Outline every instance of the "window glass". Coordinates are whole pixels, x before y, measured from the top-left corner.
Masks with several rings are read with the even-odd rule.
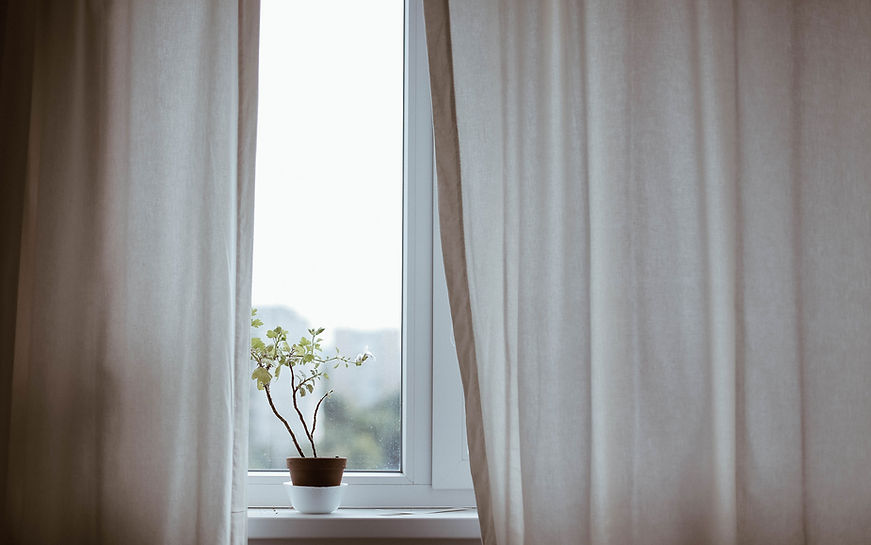
[[[330,379],[301,401],[300,408],[309,419],[319,397],[329,389],[335,390],[320,409],[315,437],[319,456],[348,456],[348,470],[400,470],[402,434],[401,411],[403,72],[403,2],[398,0],[376,2],[263,0],[261,4],[260,70],[252,301],[264,326],[252,332],[260,338],[277,325],[290,331],[289,340],[298,340],[308,328],[323,327],[326,353],[335,353],[335,346],[352,358],[367,349],[375,356],[362,367],[329,369]],[[251,380],[249,463],[250,469],[284,469],[284,457],[297,455],[290,437]],[[302,444],[304,436],[291,403],[289,376],[283,373],[271,388],[277,409],[293,426]]]

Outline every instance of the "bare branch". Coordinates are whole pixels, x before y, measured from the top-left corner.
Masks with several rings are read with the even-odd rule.
[[[317,419],[317,415],[320,407],[322,403],[333,391],[332,389],[325,394],[321,397],[317,404],[314,412],[312,430],[312,435],[314,434],[316,427]]]
[[[293,442],[297,450],[301,457],[305,457],[305,456],[291,428],[285,418],[280,415],[275,406],[273,402],[270,390],[270,385],[265,383],[264,388],[268,401],[274,413],[280,420],[285,426],[290,435]]]
[[[297,387],[295,383],[295,373],[292,367],[290,371],[291,379],[291,395],[294,408],[302,425],[306,435],[311,445],[313,456],[317,457],[316,449],[312,433],[310,433],[304,417],[298,406],[297,393]]]

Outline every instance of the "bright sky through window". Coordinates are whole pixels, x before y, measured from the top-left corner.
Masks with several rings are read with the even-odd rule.
[[[272,0],[262,3],[260,75],[253,298],[254,305],[288,305],[313,324],[362,329],[397,327],[401,318],[402,232],[402,144],[403,10],[401,1],[335,1],[327,2]]]

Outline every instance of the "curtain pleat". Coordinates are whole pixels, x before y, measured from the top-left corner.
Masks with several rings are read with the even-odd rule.
[[[441,122],[434,124],[434,141],[440,159],[437,163],[438,205],[440,211],[440,234],[444,255],[454,266],[445,268],[455,341],[461,362],[461,380],[463,384],[465,411],[469,414],[467,431],[469,450],[471,454],[470,467],[474,484],[477,500],[479,520],[485,542],[490,539],[494,531],[492,511],[488,493],[491,487],[481,415],[479,380],[475,358],[475,341],[472,331],[471,304],[462,221],[450,221],[462,217],[462,198],[460,187],[459,143],[457,139],[457,124],[452,63],[452,50],[448,6],[446,2],[425,2],[426,33],[430,71],[441,76],[432,80],[433,117]]]
[[[249,417],[248,400],[250,389],[245,386],[250,383],[249,365],[251,328],[249,315],[253,256],[253,229],[258,89],[260,1],[245,0],[238,3],[238,94],[237,186],[236,237],[235,333],[234,338],[235,355],[231,369],[233,376],[233,447],[231,503],[232,514],[231,543],[238,544],[247,543],[247,523],[248,427]]]
[[[445,262],[466,399],[472,465],[485,543],[694,544],[865,543],[871,530],[871,274],[871,3],[843,1],[533,2],[491,0],[480,2],[430,2],[426,11],[440,193],[458,202],[439,203]]]
[[[4,300],[11,301],[16,314],[3,317],[3,334],[13,338],[11,351],[3,344],[3,386],[9,393],[9,430],[2,437],[6,538],[15,543],[244,543],[244,476],[247,471],[247,358],[252,224],[258,4],[254,2],[78,2],[11,3],[6,11],[2,90],[19,101],[3,111],[16,121],[2,128],[11,163],[4,162],[4,185],[12,198],[2,203],[21,218],[3,234]],[[16,62],[9,57],[16,48],[33,54]]]
[[[5,492],[8,484],[9,451],[6,447],[9,438],[12,395],[12,363],[15,351],[17,304],[24,206],[26,193],[27,149],[28,145],[32,74],[34,19],[32,2],[5,3],[0,11],[0,28],[2,32],[0,43],[0,109],[3,128],[0,132],[0,246],[3,250],[0,256],[0,447],[0,490],[4,519],[8,512]],[[12,540],[8,524],[0,524],[0,542],[6,543]]]

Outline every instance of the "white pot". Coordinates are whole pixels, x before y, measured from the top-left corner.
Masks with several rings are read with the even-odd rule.
[[[289,481],[283,483],[291,504],[298,512],[309,514],[326,514],[334,512],[339,506],[347,483],[343,483],[338,486],[324,487],[296,486]]]

